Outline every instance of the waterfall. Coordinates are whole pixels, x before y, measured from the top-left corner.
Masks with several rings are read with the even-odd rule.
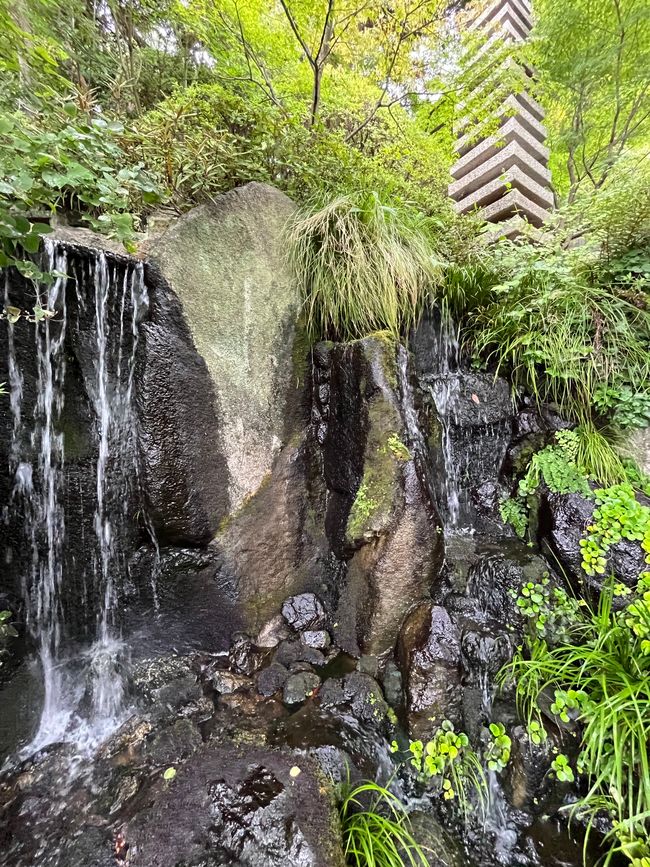
[[[66,360],[64,349],[67,323],[65,289],[66,277],[57,275],[48,290],[44,307],[57,313],[57,321],[46,318],[35,326],[35,334],[38,384],[31,443],[35,464],[27,471],[28,462],[18,464],[22,471],[16,475],[16,483],[25,504],[26,521],[31,545],[32,565],[29,584],[24,586],[27,628],[36,640],[42,671],[44,690],[44,704],[35,743],[39,746],[58,738],[69,722],[71,711],[66,705],[63,673],[58,663],[63,629],[63,615],[61,599],[62,567],[62,547],[66,530],[61,497],[61,476],[63,461],[63,438],[57,425],[63,406]],[[67,253],[47,245],[45,267],[48,273],[66,274],[67,266]],[[20,417],[15,415],[13,425],[20,424]]]
[[[8,326],[10,404],[13,420],[10,468],[14,474],[14,492],[9,509],[20,507],[32,562],[23,582],[27,629],[37,651],[43,680],[44,698],[39,728],[24,755],[63,739],[90,748],[103,739],[121,720],[125,711],[128,657],[126,645],[121,641],[117,614],[121,581],[128,567],[119,540],[129,530],[132,505],[139,495],[135,415],[133,407],[134,377],[139,321],[149,305],[142,264],[109,262],[103,252],[83,261],[64,245],[46,241],[41,267],[49,276],[39,302],[56,315],[34,323],[36,367],[35,400],[31,418],[23,398],[23,375],[18,366],[13,326]],[[81,502],[82,513],[93,514],[94,540],[83,538],[94,551],[73,605],[82,607],[90,622],[90,643],[79,648],[71,619],[70,588],[78,588],[80,578],[66,573],[66,520],[64,508],[69,484],[66,469],[64,421],[66,370],[70,353],[77,343],[88,351],[85,361],[84,382],[96,425],[96,451],[94,504]],[[9,303],[9,280],[7,276],[5,303]]]
[[[109,463],[128,442],[133,435],[135,424],[132,407],[133,378],[138,338],[138,315],[148,302],[141,263],[125,269],[120,287],[114,270],[109,267],[105,254],[100,251],[94,266],[94,307],[97,348],[95,394],[95,411],[99,424],[99,449],[96,468],[96,501],[94,525],[99,555],[96,570],[99,578],[100,602],[98,613],[98,637],[88,654],[90,662],[93,718],[101,724],[119,717],[125,698],[125,680],[122,673],[129,650],[117,636],[115,625],[115,614],[118,601],[117,582],[121,568],[120,557],[115,545],[115,522],[125,521],[132,472],[137,476],[137,462],[132,466],[118,460],[112,480],[114,499],[122,501],[116,514],[110,510],[108,481]],[[119,330],[116,339],[112,339],[110,310],[113,290],[121,291],[119,302]],[[115,384],[111,389],[111,352],[117,351],[114,376]],[[130,306],[132,313],[130,333],[125,330],[125,312]],[[125,367],[125,342],[128,338],[128,342]]]
[[[460,352],[457,328],[448,310],[442,310],[440,316],[440,320],[432,334],[433,344],[430,356],[433,362],[433,368],[420,378],[422,387],[428,390],[435,406],[441,428],[442,480],[442,500],[439,504],[446,529],[452,531],[458,528],[461,515],[461,488],[463,461],[461,455],[457,454],[452,437],[452,427],[455,421],[455,410],[460,393],[461,382],[459,374],[460,366]]]

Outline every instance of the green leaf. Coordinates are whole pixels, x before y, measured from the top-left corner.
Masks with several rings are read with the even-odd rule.
[[[32,253],[37,253],[40,247],[41,239],[40,235],[36,234],[27,234],[21,238],[20,242],[23,247],[27,252]]]
[[[177,772],[175,768],[169,766],[165,771],[162,778],[166,781],[172,781],[175,777]]]

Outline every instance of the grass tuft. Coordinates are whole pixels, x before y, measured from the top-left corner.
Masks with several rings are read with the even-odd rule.
[[[422,849],[412,835],[408,815],[398,798],[387,789],[374,782],[366,781],[353,787],[349,784],[345,787],[339,809],[345,853],[348,864],[361,867],[427,867],[428,861]]]
[[[375,191],[337,197],[324,206],[314,206],[300,212],[289,228],[290,259],[302,286],[309,334],[314,341],[322,339],[353,340],[378,331],[387,331],[396,339],[407,333],[419,317],[426,301],[442,278],[442,266],[427,235],[426,222],[404,207],[384,204]]]

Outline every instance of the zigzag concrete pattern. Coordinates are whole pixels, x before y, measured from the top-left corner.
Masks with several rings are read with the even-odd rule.
[[[467,29],[485,38],[480,48],[467,59],[467,69],[478,68],[488,63],[486,72],[460,109],[487,99],[496,100],[486,120],[479,124],[469,115],[461,118],[456,128],[458,139],[455,146],[458,158],[451,171],[453,180],[448,189],[458,213],[478,212],[482,219],[500,225],[494,236],[514,237],[520,233],[523,220],[538,228],[543,225],[554,202],[550,186],[551,176],[548,167],[549,151],[545,144],[544,108],[527,92],[533,73],[509,58],[503,63],[501,50],[505,43],[522,43],[528,38],[532,25],[532,12],[530,0],[494,0],[486,5],[482,3]],[[509,92],[503,83],[514,70],[524,89]],[[490,69],[489,60],[491,54],[495,55],[494,68]]]

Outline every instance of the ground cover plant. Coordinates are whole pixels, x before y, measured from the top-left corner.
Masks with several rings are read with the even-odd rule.
[[[643,573],[634,592],[609,580],[596,604],[575,602],[561,590],[559,600],[540,593],[537,609],[529,611],[531,627],[514,661],[502,673],[503,681],[515,680],[519,711],[539,740],[546,725],[558,724],[569,744],[577,727],[581,751],[573,761],[563,754],[556,756],[551,767],[559,781],[572,782],[576,776],[581,784],[579,800],[569,809],[573,819],[585,819],[589,835],[598,817],[610,823],[607,839],[611,846],[603,862],[608,864],[618,850],[627,855],[636,867],[645,864],[650,815],[650,600],[650,573]],[[558,617],[562,620],[562,629],[539,627]],[[629,603],[620,609],[621,593]]]

